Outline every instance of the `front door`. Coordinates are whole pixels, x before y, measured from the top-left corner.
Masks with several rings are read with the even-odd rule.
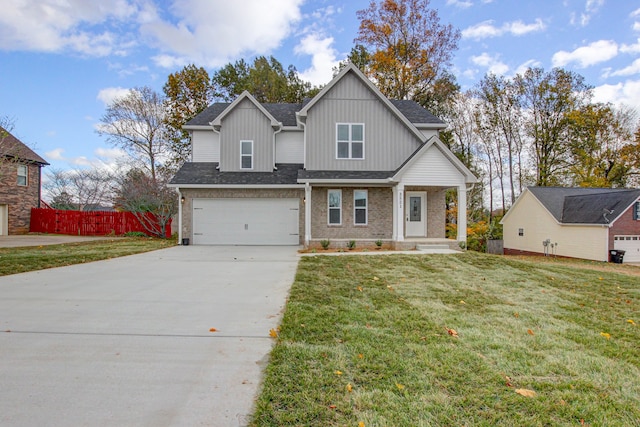
[[[406,237],[426,237],[426,192],[418,192],[406,191]]]

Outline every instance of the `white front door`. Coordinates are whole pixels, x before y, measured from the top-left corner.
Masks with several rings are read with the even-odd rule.
[[[407,237],[426,237],[426,192],[420,192],[406,191],[406,223],[405,232]]]

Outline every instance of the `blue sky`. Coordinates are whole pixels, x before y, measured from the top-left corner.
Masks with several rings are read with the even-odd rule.
[[[355,12],[370,4],[364,0],[34,0],[3,0],[0,22],[0,117],[7,116],[15,122],[14,135],[35,149],[57,169],[69,169],[112,164],[120,153],[94,132],[107,103],[127,89],[147,85],[160,92],[169,74],[191,63],[205,67],[212,75],[218,67],[242,58],[250,60],[257,55],[274,55],[285,67],[292,63],[305,79],[319,85],[330,81],[333,66],[348,55],[359,25]],[[451,24],[463,33],[453,61],[453,71],[463,89],[470,88],[488,72],[511,76],[529,66],[541,66],[547,70],[559,66],[578,72],[594,87],[596,101],[622,103],[640,109],[640,3],[624,0],[431,0],[431,7],[438,10],[442,23]]]

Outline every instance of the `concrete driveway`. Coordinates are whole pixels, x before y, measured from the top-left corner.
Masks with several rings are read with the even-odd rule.
[[[237,426],[245,424],[260,384],[261,373],[273,343],[268,331],[278,325],[299,258],[294,247],[229,247],[179,246],[170,249],[93,263],[0,277],[0,425],[7,426],[160,426]]]

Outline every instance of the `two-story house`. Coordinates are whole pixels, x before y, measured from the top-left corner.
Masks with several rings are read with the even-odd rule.
[[[48,164],[45,160],[5,129],[0,126],[0,235],[29,233],[31,211],[32,207],[40,207],[41,195],[41,168]]]
[[[333,246],[345,246],[348,241],[355,240],[358,247],[372,246],[378,239],[395,248],[413,248],[417,243],[432,240],[445,241],[445,192],[452,188],[457,189],[458,219],[458,240],[449,240],[452,247],[466,241],[466,193],[477,179],[437,137],[446,124],[413,101],[388,100],[358,68],[349,64],[313,98],[301,104],[260,104],[248,91],[242,94],[232,103],[214,103],[184,126],[192,134],[192,161],[184,164],[169,185],[176,188],[181,201],[178,218],[180,239],[188,239],[195,244],[262,245],[303,245],[316,248],[321,240],[331,240]]]

